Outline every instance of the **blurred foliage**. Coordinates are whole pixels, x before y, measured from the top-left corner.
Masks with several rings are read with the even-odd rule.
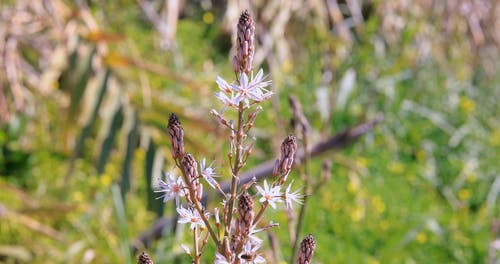
[[[286,98],[291,94],[299,98],[313,127],[315,142],[382,112],[385,116],[384,122],[356,144],[339,153],[329,153],[313,162],[314,175],[320,175],[322,158],[333,160],[331,181],[311,197],[303,233],[313,233],[318,243],[314,263],[482,263],[499,257],[487,246],[498,234],[491,233],[490,225],[500,215],[498,161],[500,146],[500,109],[497,102],[500,95],[499,23],[500,5],[495,1],[478,0],[446,1],[328,1],[254,1],[251,6],[257,21],[258,44],[254,62],[270,72],[276,94],[256,123],[257,148],[248,168],[274,156],[281,139],[291,131],[287,124],[291,114]],[[144,11],[146,1],[78,1],[74,3],[51,1],[5,1],[0,6],[0,259],[8,263],[132,263],[127,244],[152,225],[159,215],[174,215],[172,204],[161,205],[152,192],[163,170],[173,170],[165,129],[169,112],[176,112],[183,122],[188,149],[200,158],[215,159],[224,174],[226,141],[220,139],[227,136],[207,113],[212,108],[221,108],[213,97],[216,76],[232,77],[229,53],[235,20],[246,4],[228,0],[227,6],[209,1],[186,3],[175,1],[180,15],[166,25],[177,30],[162,36],[162,27]],[[180,230],[154,243],[149,251],[158,264],[184,260],[179,244],[187,239]],[[289,259],[287,224],[274,231],[280,239],[283,259]],[[160,1],[150,1],[154,11],[162,7]],[[286,223],[284,215],[276,214],[275,222]]]

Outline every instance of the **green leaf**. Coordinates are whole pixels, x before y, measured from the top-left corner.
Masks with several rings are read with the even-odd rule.
[[[125,259],[125,263],[132,264],[132,257],[129,246],[128,241],[128,228],[126,216],[123,201],[121,196],[121,192],[119,186],[114,183],[111,188],[112,192],[114,205],[116,213],[118,225],[119,234],[120,238],[120,246],[122,250],[122,254]]]
[[[127,140],[126,147],[125,156],[122,167],[122,177],[120,183],[122,193],[122,197],[125,197],[126,192],[128,192],[130,185],[130,178],[132,163],[134,156],[135,151],[138,141],[138,127],[139,125],[137,116],[137,112],[130,110],[134,112],[129,115],[125,115],[126,121],[130,125],[127,130]]]
[[[145,170],[145,175],[147,190],[147,208],[151,211],[156,212],[160,218],[163,214],[163,209],[164,205],[161,199],[157,199],[153,191],[153,187],[152,183],[158,167],[157,148],[156,144],[150,139],[146,153]]]
[[[74,169],[76,159],[79,158],[83,151],[83,148],[86,140],[90,134],[93,126],[97,117],[98,112],[101,105],[108,86],[110,75],[110,71],[106,69],[102,83],[97,95],[92,112],[88,120],[82,129],[74,150],[70,161],[70,165],[64,181],[66,184],[69,182],[72,173]]]
[[[97,166],[97,172],[99,175],[103,173],[106,164],[110,156],[111,150],[112,150],[116,135],[120,129],[123,119],[123,108],[120,104],[116,110],[111,119],[111,123],[107,127],[109,128],[106,134],[106,137],[103,142]]]

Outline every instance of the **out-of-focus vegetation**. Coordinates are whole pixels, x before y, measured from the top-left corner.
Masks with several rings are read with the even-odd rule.
[[[500,56],[500,4],[494,0],[298,1],[229,1],[225,4],[209,1],[77,1],[71,4],[61,0],[1,1],[0,11],[0,260],[9,263],[133,263],[129,245],[135,237],[151,227],[159,215],[174,215],[173,205],[161,205],[152,192],[163,170],[174,169],[165,132],[169,112],[180,115],[185,130],[187,147],[199,156],[215,159],[224,174],[226,136],[208,113],[210,108],[221,108],[212,95],[216,88],[214,80],[217,75],[229,77],[233,74],[228,54],[236,21],[242,9],[249,8],[257,21],[255,63],[270,72],[276,94],[256,123],[257,148],[248,167],[273,157],[282,138],[291,131],[287,123],[292,114],[286,100],[289,94],[298,97],[311,123],[315,142],[381,113],[386,117],[373,132],[346,149],[314,159],[312,170],[319,175],[323,158],[333,160],[332,179],[310,198],[303,232],[315,234],[317,245],[314,263],[498,263],[499,255],[489,243],[500,235],[491,227],[500,214],[499,197],[500,117]],[[180,228],[174,236],[167,232],[147,249],[157,263],[187,261],[178,245],[188,238]],[[290,253],[285,216],[275,215],[282,226],[274,231],[280,239],[281,259],[289,259]]]

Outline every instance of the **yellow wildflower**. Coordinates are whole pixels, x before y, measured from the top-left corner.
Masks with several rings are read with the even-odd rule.
[[[470,190],[465,188],[460,190],[459,189],[458,195],[459,199],[463,201],[466,200],[468,200],[471,196],[472,195]]]
[[[476,107],[476,102],[471,99],[465,96],[462,96],[460,99],[459,106],[462,111],[466,113],[474,112]]]
[[[427,235],[425,233],[421,232],[419,232],[416,237],[416,241],[420,244],[424,244],[427,240]]]
[[[388,165],[388,168],[389,172],[396,174],[401,174],[404,170],[404,164],[400,162],[395,161],[391,161]]]
[[[372,203],[376,211],[380,214],[384,212],[386,208],[386,206],[385,204],[379,196],[374,196],[372,200]]]

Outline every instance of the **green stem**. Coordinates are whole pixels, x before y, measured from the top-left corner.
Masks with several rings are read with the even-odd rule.
[[[241,159],[240,153],[241,153],[240,149],[242,148],[243,130],[243,115],[244,111],[243,106],[243,102],[240,102],[238,112],[238,121],[237,126],[238,128],[236,136],[236,154],[232,170],[232,176],[230,193],[230,197],[228,203],[228,214],[226,218],[225,225],[225,236],[229,237],[232,218],[233,216],[234,203],[236,196],[237,189],[238,175],[241,165],[240,159]]]
[[[195,229],[193,231],[194,247],[194,263],[197,264],[199,263],[199,259],[198,246],[197,232],[197,228],[195,226]]]

